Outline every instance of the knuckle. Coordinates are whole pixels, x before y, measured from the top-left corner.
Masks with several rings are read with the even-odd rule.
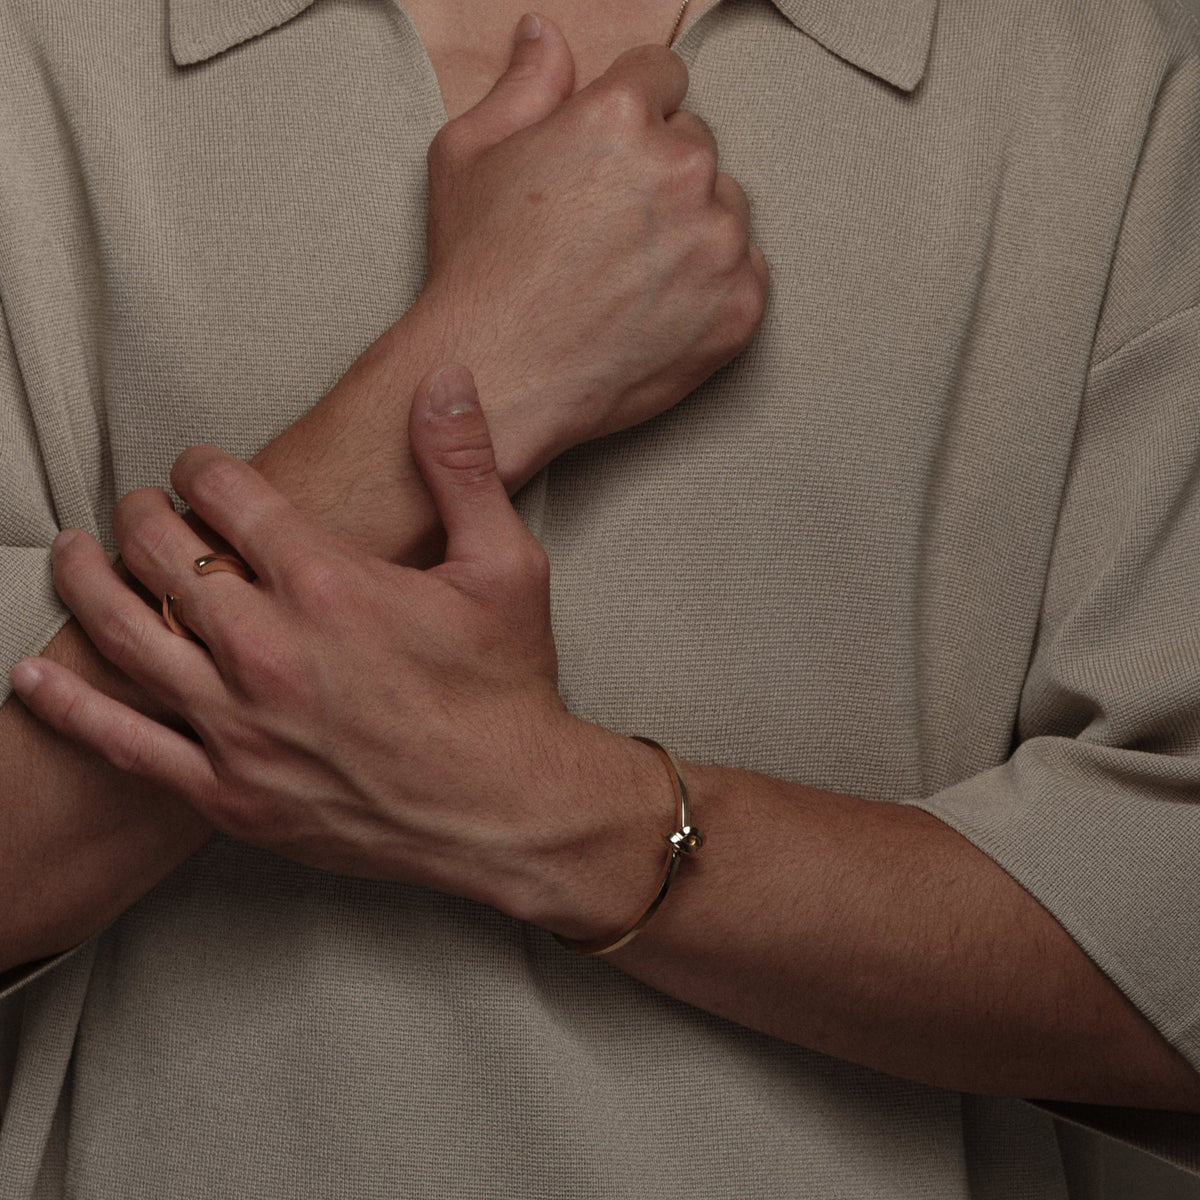
[[[648,106],[644,93],[632,79],[619,77],[603,80],[603,85],[597,87],[591,97],[588,114],[595,125],[608,132],[639,128],[648,122]]]
[[[531,85],[540,92],[551,94],[555,92],[552,82],[539,62],[535,60],[511,61],[507,67],[502,78],[496,86],[496,91],[512,91],[521,95],[528,95]]]
[[[139,519],[126,519],[121,522],[118,544],[122,559],[136,572],[148,565],[174,561],[170,546],[170,530],[166,522],[144,516]]]
[[[226,650],[230,672],[244,695],[256,702],[271,704],[300,702],[309,692],[307,676],[299,651],[281,640],[268,637],[255,637],[236,639]]]
[[[727,318],[725,324],[731,343],[731,352],[736,352],[745,346],[755,334],[765,314],[766,302],[766,292],[761,280],[747,268],[739,280],[739,284],[731,293],[727,307]]]
[[[550,567],[548,555],[532,533],[522,527],[522,531],[517,534],[496,562],[498,583],[514,592],[524,595],[536,596],[548,589],[550,580]]]
[[[69,693],[59,699],[61,707],[59,715],[62,728],[73,732],[86,727],[90,706],[83,696],[77,693]]]
[[[623,73],[628,72],[655,78],[680,72],[686,75],[686,68],[683,62],[675,52],[664,45],[647,43],[631,47],[620,54],[614,62],[614,70]]]
[[[427,152],[427,164],[432,173],[451,170],[469,158],[476,150],[476,138],[469,122],[461,117],[448,120],[433,138]]]
[[[149,739],[145,730],[134,721],[125,721],[114,737],[109,750],[110,762],[119,770],[138,775],[145,774],[151,758]]]
[[[709,236],[709,257],[715,268],[724,273],[731,273],[747,262],[748,236],[740,216],[723,208],[715,214],[710,225]]]
[[[676,136],[683,136],[695,139],[702,139],[713,140],[713,136],[709,127],[699,115],[687,109],[679,109],[669,115],[666,119],[668,127]]]
[[[226,833],[242,841],[253,842],[263,823],[262,815],[252,799],[230,788],[222,788],[213,793],[207,800],[204,806],[205,814],[212,823]]]
[[[307,553],[288,566],[287,573],[290,588],[305,610],[319,617],[329,616],[340,608],[346,592],[345,572],[337,563]]]
[[[495,471],[495,456],[493,446],[485,434],[464,442],[442,447],[436,452],[436,461],[439,467],[455,476],[462,485],[481,484],[490,480]]]
[[[741,183],[732,175],[724,171],[719,171],[715,184],[715,190],[726,205],[736,211],[740,211],[749,214],[751,206],[748,193]]]
[[[689,193],[698,193],[707,196],[711,193],[717,172],[717,158],[710,147],[689,140],[676,143],[671,166],[671,174],[676,186]]]
[[[90,637],[105,657],[116,666],[127,671],[142,659],[146,643],[147,624],[150,617],[149,609],[138,611],[118,609],[107,614],[107,619],[88,631]]]

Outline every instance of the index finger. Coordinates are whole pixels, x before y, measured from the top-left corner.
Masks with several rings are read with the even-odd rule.
[[[579,95],[614,87],[629,91],[644,99],[651,110],[664,118],[679,109],[686,96],[689,81],[688,70],[682,59],[672,50],[662,45],[642,45],[623,52],[604,73],[581,91]]]

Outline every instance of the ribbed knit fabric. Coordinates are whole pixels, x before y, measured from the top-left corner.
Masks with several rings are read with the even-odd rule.
[[[563,694],[581,716],[660,738],[680,754],[927,809],[963,832],[1037,897],[1193,1065],[1200,1065],[1200,46],[1195,19],[1172,0],[778,0],[725,0],[690,27],[678,48],[693,72],[689,104],[707,120],[753,204],[755,234],[773,268],[771,308],[755,344],[678,408],[645,426],[572,451],[529,486],[522,509],[551,554]],[[100,936],[0,999],[0,1197],[111,1200],[420,1197],[979,1200],[1153,1200],[1200,1190],[1154,1164],[1146,1186],[1112,1146],[1025,1103],[961,1096],[891,1078],[754,1034],[675,1002],[492,911],[420,890],[328,876],[218,838]],[[48,540],[67,523],[105,533],[116,496],[163,480],[179,449],[206,439],[248,456],[313,403],[417,294],[423,274],[424,150],[444,116],[431,68],[407,18],[386,0],[8,0],[0,9],[0,570],[3,666],[44,645],[64,619],[48,581]],[[1072,1108],[1064,1115],[1200,1172],[1200,1131],[1192,1118]]]

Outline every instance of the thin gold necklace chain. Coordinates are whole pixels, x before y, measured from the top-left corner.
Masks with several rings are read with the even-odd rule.
[[[685,16],[690,4],[691,0],[683,0],[670,34],[665,44],[669,47],[673,44],[679,32]]]

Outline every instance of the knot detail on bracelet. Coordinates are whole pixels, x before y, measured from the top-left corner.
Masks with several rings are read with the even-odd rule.
[[[666,835],[669,848],[657,891],[648,905],[636,920],[616,934],[592,940],[571,939],[557,933],[553,935],[562,946],[578,954],[591,956],[607,954],[620,948],[633,939],[656,912],[667,894],[681,858],[695,853],[703,846],[705,839],[702,830],[690,824],[690,815],[688,790],[677,760],[667,749],[651,739],[638,736],[633,739],[647,745],[657,753],[666,765],[670,778],[674,798],[678,808],[678,826],[675,832]]]

